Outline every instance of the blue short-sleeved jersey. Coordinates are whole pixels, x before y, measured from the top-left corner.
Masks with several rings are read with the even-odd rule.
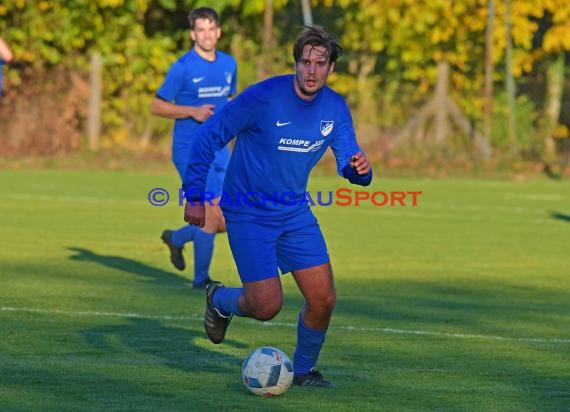
[[[228,97],[236,93],[237,87],[237,65],[234,57],[216,50],[216,60],[208,61],[199,56],[195,50],[191,49],[172,65],[163,83],[156,93],[157,97],[169,102],[173,101],[179,105],[201,106],[208,103],[216,106],[215,111],[228,101]],[[173,138],[173,153],[175,157],[178,148],[187,148],[190,144],[191,133],[201,124],[192,118],[175,119]]]
[[[194,132],[195,144],[191,152],[183,186],[187,199],[194,199],[204,191],[206,175],[215,151],[224,146],[235,136],[237,137],[224,184],[221,205],[227,220],[245,220],[258,218],[279,218],[309,207],[305,201],[309,173],[330,145],[336,158],[338,172],[352,182],[363,185],[370,184],[372,173],[360,177],[349,166],[350,157],[361,150],[357,143],[350,112],[342,96],[325,85],[311,102],[300,99],[294,89],[294,75],[284,75],[271,78],[250,87],[227,104]]]

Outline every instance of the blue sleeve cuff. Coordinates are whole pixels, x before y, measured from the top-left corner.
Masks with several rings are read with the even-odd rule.
[[[361,175],[357,173],[355,169],[353,169],[348,163],[341,171],[343,177],[350,181],[351,183],[363,186],[367,186],[371,183],[372,179],[372,168],[366,175]]]

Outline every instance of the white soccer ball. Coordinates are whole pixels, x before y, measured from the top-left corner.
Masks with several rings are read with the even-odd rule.
[[[272,347],[260,347],[251,352],[245,360],[242,366],[242,375],[243,381],[248,390],[259,396],[266,396],[282,395],[288,390],[292,383],[294,374],[292,363],[288,356],[280,350]]]

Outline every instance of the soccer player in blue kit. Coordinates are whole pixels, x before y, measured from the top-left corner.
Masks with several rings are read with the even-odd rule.
[[[6,41],[1,37],[0,38],[0,97],[2,94],[2,66],[6,63],[8,63],[12,61],[13,57],[13,53],[10,47]]]
[[[173,133],[172,160],[182,179],[183,178],[193,141],[192,132],[222,106],[237,90],[237,64],[232,56],[216,50],[216,44],[221,35],[219,16],[213,8],[201,7],[190,11],[189,19],[193,48],[173,64],[152,102],[151,109],[154,114],[175,120]],[[226,230],[224,219],[219,207],[208,207],[206,224],[203,228],[187,225],[175,231],[165,230],[162,235],[163,240],[169,248],[173,265],[180,270],[184,270],[185,263],[182,251],[185,243],[193,241],[194,249],[194,274],[193,287],[200,289],[204,288],[210,280],[209,269],[213,254],[215,234]],[[220,147],[216,154],[207,178],[206,189],[217,197],[221,195],[223,181],[230,155],[228,147]]]
[[[191,153],[183,184],[186,199],[185,220],[191,224],[201,226],[205,220],[205,203],[209,202],[204,191],[207,173],[217,150],[237,136],[219,204],[224,213],[230,245],[242,284],[240,288],[226,287],[219,282],[211,282],[206,289],[205,329],[212,343],[221,343],[233,315],[268,320],[276,316],[283,305],[283,292],[279,273],[291,273],[305,299],[305,303],[298,317],[297,342],[293,358],[294,368],[294,385],[325,387],[334,386],[315,369],[336,301],[336,297],[329,255],[318,223],[311,211],[306,198],[307,181],[311,170],[330,145],[336,159],[338,173],[354,184],[366,186],[372,181],[372,171],[368,161],[357,143],[350,112],[342,96],[326,86],[327,79],[343,49],[327,30],[319,26],[305,26],[297,38],[293,48],[295,74],[273,77],[250,87],[226,105],[199,128],[194,133],[195,144]]]

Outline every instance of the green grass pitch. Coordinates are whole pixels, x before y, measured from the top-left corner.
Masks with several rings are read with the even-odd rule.
[[[269,323],[235,318],[222,345],[211,345],[203,332],[204,294],[190,289],[191,271],[177,272],[170,264],[167,251],[160,239],[161,230],[183,224],[174,173],[79,171],[1,171],[0,180],[0,411],[372,411],[381,410],[558,411],[570,409],[570,185],[563,181],[430,180],[377,178],[366,191],[422,191],[415,206],[316,206],[314,210],[325,233],[335,273],[338,301],[318,368],[337,386],[333,391],[292,387],[284,396],[268,399],[252,396],[242,385],[240,370],[243,359],[255,346],[276,346],[292,356],[296,336],[295,323],[302,300],[290,276],[282,277],[286,295],[283,311]],[[239,284],[225,234],[217,237],[212,274],[229,285]],[[311,194],[349,186],[339,177],[317,176],[310,183]],[[146,196],[153,187],[166,188],[172,196],[164,207],[150,206]],[[184,251],[188,263],[193,260],[190,246]]]

